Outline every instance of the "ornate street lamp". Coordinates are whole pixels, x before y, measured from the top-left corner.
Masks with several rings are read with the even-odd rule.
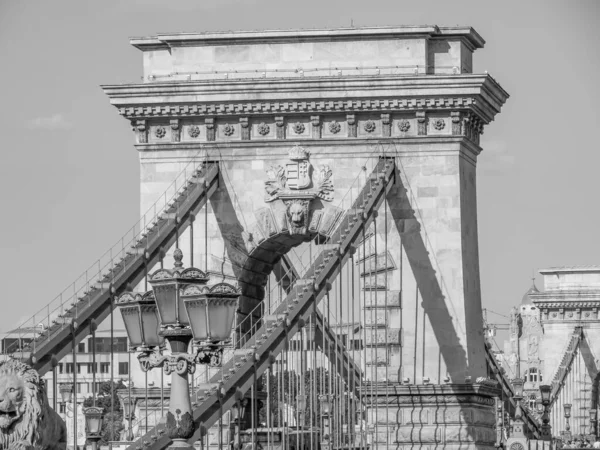
[[[321,410],[323,425],[322,429],[321,446],[321,450],[328,450],[333,448],[333,443],[331,437],[331,425],[330,421],[331,409],[331,395],[320,395],[319,400],[321,404]]]
[[[244,419],[247,400],[244,396],[243,392],[237,387],[235,398],[236,398],[236,402],[231,410],[232,418],[235,425],[235,431],[234,450],[241,450],[242,446],[240,432],[241,434],[241,426]]]
[[[511,439],[517,439],[525,437],[524,430],[524,423],[522,419],[522,415],[521,402],[523,398],[523,394],[524,380],[520,378],[516,378],[511,381],[514,391],[513,399],[515,400],[516,404],[515,415],[514,419],[511,424],[511,431],[510,435]]]
[[[229,340],[240,293],[235,287],[222,283],[209,287],[205,285],[210,278],[198,268],[183,268],[183,255],[180,249],[174,251],[175,269],[159,269],[147,278],[153,290],[143,294],[124,293],[118,300],[132,348],[142,351],[138,357],[142,370],[146,371],[156,367],[162,367],[166,374],[171,376],[171,394],[166,429],[167,435],[176,442],[173,446],[191,448],[185,441],[193,435],[195,427],[192,416],[188,375],[194,373],[197,363],[220,366],[224,341]],[[171,355],[161,355],[160,350],[163,338],[167,340],[171,351]],[[197,344],[194,354],[187,353],[192,337]]]
[[[550,423],[549,410],[551,392],[552,388],[551,385],[541,385],[539,386],[541,397],[541,403],[543,408],[542,419],[541,435],[541,439],[545,441],[552,441],[552,436]]]
[[[197,362],[214,366],[220,366],[224,346],[228,344],[232,333],[232,326],[238,305],[239,291],[233,286],[226,283],[218,283],[211,287],[194,285],[189,285],[182,289],[181,295],[188,316],[194,343],[198,349]]]
[[[564,411],[565,423],[565,430],[564,434],[566,439],[570,440],[571,437],[569,420],[571,413],[572,404],[563,404]]]
[[[513,397],[516,402],[515,419],[520,419],[522,416],[521,405],[521,401],[523,398],[524,380],[520,378],[516,378],[511,381],[514,388],[514,395]]]
[[[117,390],[117,394],[120,398],[123,410],[123,417],[127,422],[127,441],[133,441],[132,422],[135,418],[135,414],[136,398],[128,395],[123,395]]]
[[[93,406],[88,408],[84,409],[84,412],[86,424],[86,435],[87,439],[91,442],[92,446],[92,450],[97,450],[97,445],[102,436],[101,436],[103,420],[103,409]]]
[[[298,427],[300,428],[304,426],[305,426],[305,413],[307,406],[307,395],[303,394],[299,394],[297,395],[297,399],[298,421]]]
[[[70,403],[72,399],[73,389],[73,384],[71,383],[61,383],[59,386],[59,390],[61,397],[63,403]]]
[[[500,397],[496,397],[496,409],[497,413],[496,430],[496,439],[495,448],[502,448],[503,438],[504,423],[503,418],[504,414],[503,413],[503,403]]]
[[[591,431],[594,440],[598,439],[597,438],[597,409],[593,408],[589,410],[589,412]]]

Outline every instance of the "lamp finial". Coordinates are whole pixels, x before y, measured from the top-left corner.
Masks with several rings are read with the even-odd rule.
[[[174,266],[175,270],[181,270],[183,266],[182,260],[183,258],[183,253],[180,248],[176,248],[173,255],[175,262]]]

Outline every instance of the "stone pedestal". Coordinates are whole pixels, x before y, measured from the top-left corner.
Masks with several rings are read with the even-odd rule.
[[[368,417],[367,440],[372,448],[381,449],[458,449],[492,449],[496,440],[495,425],[494,397],[499,395],[499,390],[491,386],[479,384],[413,385],[387,384],[372,387],[365,387],[366,403]]]

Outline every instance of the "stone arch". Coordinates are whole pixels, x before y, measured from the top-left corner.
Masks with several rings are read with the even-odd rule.
[[[239,261],[237,277],[241,292],[240,305],[238,311],[238,324],[252,313],[256,320],[260,319],[260,312],[255,309],[265,298],[267,284],[270,275],[283,256],[293,248],[316,237],[323,243],[333,232],[337,223],[342,215],[342,209],[328,204],[326,205],[315,199],[306,210],[303,227],[294,226],[289,216],[289,209],[283,201],[276,201],[266,207],[260,208],[254,211],[256,221],[243,235],[247,253],[244,259]]]

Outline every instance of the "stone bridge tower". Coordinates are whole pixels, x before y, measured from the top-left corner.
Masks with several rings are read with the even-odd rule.
[[[368,308],[374,309],[376,338],[365,343],[376,351],[366,375],[377,383],[378,400],[368,413],[375,448],[441,447],[448,448],[492,447],[495,440],[493,400],[495,389],[479,379],[487,375],[481,309],[476,200],[476,166],[483,129],[500,110],[508,95],[489,74],[473,74],[473,52],[485,42],[471,27],[403,26],[364,28],[170,34],[131,39],[131,44],[143,53],[143,83],[103,86],[111,102],[132,126],[141,166],[141,208],[145,211],[189,161],[203,148],[224,168],[219,188],[213,195],[207,217],[197,217],[194,234],[181,235],[180,248],[188,249],[190,239],[197,241],[193,264],[238,280],[244,290],[239,313],[242,318],[264,299],[266,279],[281,256],[303,241],[303,227],[283,233],[278,218],[293,212],[284,195],[264,189],[266,180],[277,184],[276,168],[294,165],[296,172],[286,172],[296,189],[330,183],[329,188],[313,189],[320,220],[303,225],[326,231],[348,204],[339,202],[354,186],[367,157],[395,157],[399,177],[387,196],[387,225],[380,211],[377,231],[382,241],[388,229],[388,256],[394,269],[387,271],[385,290],[390,300],[384,305],[377,294]],[[248,258],[248,247],[264,245],[260,260]],[[383,332],[387,346],[377,345]]]

